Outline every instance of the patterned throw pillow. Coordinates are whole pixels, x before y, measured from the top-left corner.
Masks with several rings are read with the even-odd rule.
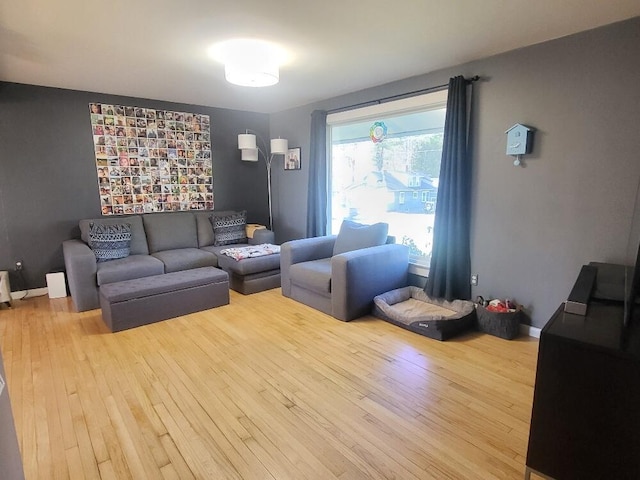
[[[130,253],[131,229],[131,225],[127,223],[121,224],[111,224],[91,223],[89,226],[89,246],[93,251],[98,262],[102,262],[115,259],[128,257]]]
[[[246,228],[246,210],[232,214],[222,215],[212,215],[210,218],[213,228],[214,234],[214,246],[219,246],[242,243],[247,243]]]

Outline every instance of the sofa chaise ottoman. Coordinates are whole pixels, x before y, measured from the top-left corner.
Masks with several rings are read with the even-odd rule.
[[[218,255],[218,267],[229,273],[229,280],[230,288],[238,292],[246,295],[255,293],[270,289],[281,287],[280,266],[280,253],[271,253],[273,254],[238,260],[224,254]]]

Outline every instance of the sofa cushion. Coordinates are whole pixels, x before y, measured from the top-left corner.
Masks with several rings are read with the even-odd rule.
[[[311,291],[327,295],[331,293],[331,258],[316,260],[294,264],[289,268],[290,282]]]
[[[197,229],[195,216],[190,213],[162,213],[148,214],[143,217],[144,226],[147,236],[150,253],[160,252],[160,251],[198,247]]]
[[[226,255],[221,254],[221,251],[229,247],[225,245],[217,246],[210,245],[212,246],[202,247],[200,249],[207,252],[212,253],[219,259],[220,257],[224,257]],[[240,247],[249,246],[251,245],[247,243],[245,244],[238,244],[232,245],[235,247]]]
[[[166,273],[192,269],[202,267],[213,267],[217,266],[217,258],[214,254],[195,248],[184,248],[182,249],[166,250],[158,252],[152,253],[153,257],[158,259],[164,264]]]
[[[156,275],[164,273],[164,264],[159,260],[149,255],[131,255],[127,257],[107,262],[97,263],[97,282],[98,286],[110,283],[118,282],[131,279]]]
[[[344,219],[334,245],[333,256],[351,251],[382,245],[386,244],[388,232],[388,223],[378,223],[371,225],[365,225]]]
[[[89,227],[91,223],[106,225],[110,225],[128,223],[131,227],[130,255],[145,255],[149,254],[146,235],[141,216],[131,215],[133,216],[90,219],[84,219],[79,221],[79,225],[81,234],[81,238],[87,245],[89,242]]]
[[[273,254],[256,257],[248,258],[238,261],[233,258],[223,254],[218,257],[218,266],[226,271],[230,271],[243,276],[267,271],[280,270],[280,254]]]
[[[230,247],[226,245],[216,246],[211,246],[203,247],[200,249],[208,252],[213,253],[218,259],[218,264],[221,257],[225,257],[230,258],[225,255],[221,253],[221,251]],[[244,243],[242,244],[234,244],[233,247],[235,248],[239,248],[253,245],[249,243]]]
[[[109,224],[95,223],[89,224],[89,245],[93,252],[98,262],[108,261],[127,257],[130,253],[131,227],[128,223]]]
[[[214,246],[229,245],[243,243],[247,243],[246,228],[246,210],[226,215],[219,213],[215,213],[211,215],[211,222],[213,227],[214,237]]]

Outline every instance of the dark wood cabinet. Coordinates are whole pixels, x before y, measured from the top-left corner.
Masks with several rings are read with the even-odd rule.
[[[623,328],[624,305],[591,302],[586,316],[567,313],[560,307],[541,332],[525,477],[529,478],[531,471],[557,480],[586,479],[638,480],[640,475],[640,330],[638,319],[634,319],[629,328]]]

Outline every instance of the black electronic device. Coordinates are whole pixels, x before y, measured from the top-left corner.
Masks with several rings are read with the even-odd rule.
[[[634,314],[637,309],[637,303],[640,298],[640,245],[639,245],[635,263],[632,272],[627,271],[627,290],[626,288],[624,315],[623,324],[625,328],[628,328],[633,320]]]
[[[588,306],[590,300],[597,281],[598,267],[591,265],[583,265],[576,281],[564,305],[564,311],[568,313],[572,313],[580,315],[586,315]]]

